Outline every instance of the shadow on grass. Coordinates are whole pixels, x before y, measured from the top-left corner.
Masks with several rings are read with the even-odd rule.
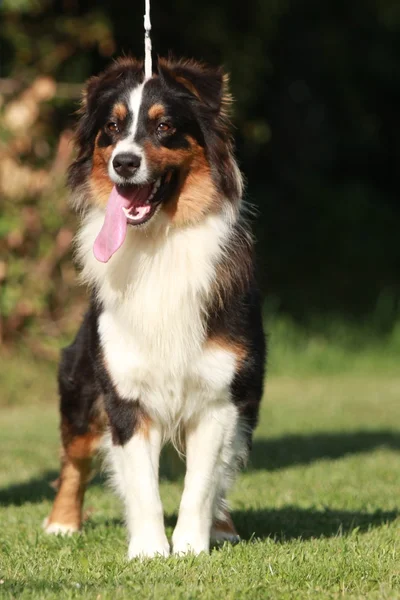
[[[6,506],[11,505],[16,506],[20,506],[26,503],[39,503],[45,500],[53,500],[55,496],[55,490],[51,484],[57,479],[59,472],[54,470],[50,470],[45,472],[39,476],[22,483],[16,484],[0,489],[0,506]],[[100,475],[96,475],[90,485],[103,485],[103,480]]]
[[[242,540],[261,539],[272,538],[276,541],[282,543],[297,539],[328,538],[340,535],[347,536],[359,532],[365,532],[391,522],[399,517],[400,513],[396,511],[378,511],[371,513],[356,511],[303,509],[293,506],[276,509],[241,510],[232,512],[233,520]],[[88,519],[84,526],[87,531],[94,530],[98,527],[112,528],[117,527],[124,527],[123,519],[98,517]],[[165,525],[167,529],[173,530],[177,521],[177,514],[165,515]]]
[[[286,507],[278,509],[265,508],[256,510],[237,510],[232,513],[233,519],[239,533],[244,540],[249,540],[254,537],[263,539],[272,538],[279,542],[289,541],[293,539],[305,539],[325,537],[332,537],[338,535],[348,535],[357,531],[364,532],[393,521],[400,516],[400,512],[394,511],[387,512],[379,511],[372,513],[356,511],[303,509],[296,507]],[[39,502],[43,500],[53,500],[54,492],[50,485],[57,475],[56,471],[48,471],[39,478],[0,490],[0,505],[12,505],[19,506],[27,502]],[[110,528],[125,526],[122,519],[97,517],[94,515],[86,521],[84,526],[85,530],[93,530],[100,526]],[[178,517],[174,514],[165,516],[165,526],[174,529]],[[98,475],[90,485],[104,485],[102,478]]]
[[[379,431],[364,431],[339,433],[324,433],[305,435],[289,435],[274,439],[259,439],[254,441],[253,448],[250,459],[249,470],[265,470],[273,471],[299,465],[309,464],[318,460],[330,460],[339,459],[347,455],[371,452],[378,448],[388,448],[400,451],[400,435],[389,430]],[[51,486],[51,482],[57,478],[59,473],[55,471],[47,471],[41,475],[25,482],[16,484],[0,489],[0,506],[11,505],[19,506],[27,502],[33,503],[54,499],[54,491]],[[184,472],[184,464],[174,451],[168,447],[162,456],[160,472],[161,478],[170,481],[182,479]],[[101,476],[96,476],[91,485],[101,485],[103,480]]]
[[[301,435],[289,435],[274,439],[258,439],[254,441],[249,463],[249,470],[267,470],[271,471],[299,465],[309,464],[318,460],[330,460],[339,459],[347,455],[370,452],[378,448],[387,448],[400,451],[400,434],[387,430],[364,431],[329,433],[321,433]]]
[[[45,500],[54,498],[55,493],[51,486],[51,482],[55,480],[58,476],[58,472],[54,471],[47,471],[37,477],[21,483],[10,485],[4,488],[0,489],[0,506],[6,506],[10,505],[19,506],[28,502],[33,503],[37,503]]]
[[[55,496],[55,490],[52,484],[59,476],[59,471],[53,470],[48,470],[36,477],[20,483],[12,484],[6,487],[0,489],[0,506],[20,506],[26,503],[39,503],[46,500],[53,500]],[[181,479],[184,475],[185,466],[183,462],[175,452],[171,452],[169,448],[166,453],[162,456],[160,468],[160,476],[161,480],[174,481]],[[89,486],[98,485],[105,485],[106,477],[98,473],[90,483]]]
[[[239,533],[244,540],[248,540],[254,537],[263,539],[271,537],[279,542],[289,541],[295,539],[306,539],[326,537],[333,537],[339,535],[347,536],[359,531],[364,532],[391,522],[398,518],[400,513],[396,511],[378,511],[371,513],[356,511],[303,509],[296,507],[285,507],[280,509],[241,510],[232,512],[233,519]]]

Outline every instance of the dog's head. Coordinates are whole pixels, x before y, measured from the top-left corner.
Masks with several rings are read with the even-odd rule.
[[[73,198],[78,206],[96,205],[105,208],[120,203],[128,225],[139,227],[150,222],[160,210],[172,225],[179,226],[197,222],[211,212],[220,210],[222,203],[229,202],[236,206],[241,196],[241,178],[233,156],[227,109],[230,102],[226,77],[221,69],[212,69],[192,61],[176,62],[159,58],[156,72],[151,79],[144,80],[143,64],[129,57],[118,60],[102,74],[89,80],[85,92],[76,139],[78,154],[70,168],[69,183],[73,191]]]

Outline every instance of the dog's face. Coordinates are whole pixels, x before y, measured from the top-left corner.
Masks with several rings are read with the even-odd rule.
[[[198,221],[207,214],[220,208],[222,198],[228,198],[235,203],[240,195],[240,176],[232,156],[229,129],[224,110],[229,97],[226,91],[225,77],[220,69],[207,69],[195,63],[171,63],[160,59],[157,72],[152,79],[144,81],[142,64],[130,59],[121,59],[99,77],[89,80],[77,134],[78,157],[71,167],[69,181],[80,202],[105,206],[113,193],[123,197],[123,208],[128,225],[139,226],[150,221],[161,210],[177,226]]]

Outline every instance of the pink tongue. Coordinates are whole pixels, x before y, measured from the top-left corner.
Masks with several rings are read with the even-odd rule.
[[[127,219],[122,208],[128,209],[137,203],[136,214],[137,219],[141,215],[145,215],[148,211],[147,207],[139,206],[145,202],[150,193],[152,186],[144,186],[144,187],[126,191],[127,197],[121,195],[114,185],[107,204],[105,218],[102,228],[95,241],[93,249],[95,257],[99,261],[104,263],[108,262],[111,257],[121,246],[125,240],[127,228]]]

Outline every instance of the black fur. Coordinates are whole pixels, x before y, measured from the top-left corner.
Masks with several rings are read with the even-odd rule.
[[[59,368],[58,380],[59,386],[61,415],[67,422],[72,435],[82,435],[88,432],[96,401],[101,393],[101,386],[95,374],[96,370],[96,358],[99,351],[97,325],[97,316],[94,310],[89,310],[85,316],[83,322],[73,343],[63,350]]]

